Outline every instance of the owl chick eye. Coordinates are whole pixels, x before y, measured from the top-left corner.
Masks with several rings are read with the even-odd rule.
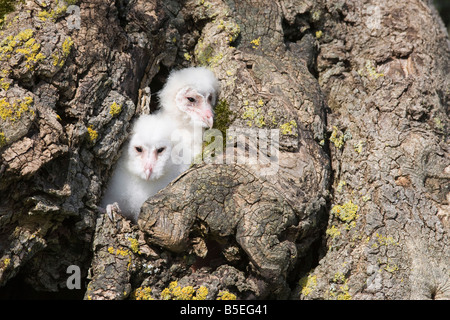
[[[192,102],[192,103],[196,101],[195,98],[191,97],[187,97],[188,101]]]
[[[135,149],[138,153],[141,153],[142,151],[142,147],[138,146],[136,146]]]
[[[162,148],[157,149],[157,152],[158,154],[161,153],[165,150],[165,147],[160,147]]]

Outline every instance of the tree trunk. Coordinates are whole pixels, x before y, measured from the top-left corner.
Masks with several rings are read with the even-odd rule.
[[[25,283],[35,291],[63,292],[87,299],[229,299],[382,299],[449,298],[450,165],[448,143],[449,63],[449,37],[432,5],[424,1],[280,1],[187,0],[182,2],[150,0],[56,1],[49,4],[37,0],[20,3],[4,20],[1,46],[0,115],[0,296],[13,296],[13,286]],[[170,70],[193,65],[207,66],[217,75],[221,85],[214,126],[223,136],[223,144],[218,138],[208,146],[227,149],[193,166],[143,205],[137,226],[114,212],[112,220],[97,207],[133,120],[145,111],[148,102],[151,112],[157,108],[155,93],[162,87]],[[80,267],[81,289],[70,287],[68,266]],[[258,148],[258,159],[252,162],[251,153]],[[247,136],[246,144],[239,144],[241,136]]]

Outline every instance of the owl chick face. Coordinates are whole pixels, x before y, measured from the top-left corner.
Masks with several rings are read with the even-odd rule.
[[[162,176],[167,171],[170,164],[170,160],[172,145],[170,141],[166,140],[161,140],[156,142],[146,141],[138,136],[140,135],[135,135],[131,140],[128,149],[128,154],[129,158],[128,165],[128,169],[134,174],[145,180],[149,181],[156,180]]]
[[[214,115],[213,110],[213,106],[215,103],[215,93],[206,91],[203,92],[194,88],[187,86],[178,91],[175,99],[177,107],[183,112],[189,115],[191,119],[194,123],[204,127],[212,128]]]

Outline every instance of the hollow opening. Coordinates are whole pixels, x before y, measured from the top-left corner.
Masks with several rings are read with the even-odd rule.
[[[149,87],[150,87],[151,96],[150,103],[150,112],[152,113],[159,109],[159,105],[158,94],[159,92],[163,87],[169,75],[170,71],[167,67],[161,64],[158,73],[153,77]]]

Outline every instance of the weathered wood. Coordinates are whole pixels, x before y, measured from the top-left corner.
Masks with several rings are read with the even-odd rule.
[[[449,156],[448,143],[449,37],[431,5],[423,1],[279,1],[189,0],[184,2],[151,0],[120,1],[80,0],[71,12],[63,1],[47,3],[40,1],[19,2],[4,22],[0,46],[0,282],[6,292],[9,280],[21,278],[37,290],[58,291],[66,287],[68,265],[79,265],[86,286],[85,299],[193,298],[188,293],[192,288],[199,298],[214,299],[231,293],[241,299],[283,298],[306,299],[400,299],[449,297]],[[241,163],[225,158],[223,163],[198,163],[143,205],[138,225],[132,225],[118,214],[111,221],[97,206],[134,117],[157,107],[155,96],[145,97],[145,109],[141,104],[147,86],[154,95],[161,87],[171,69],[203,64],[212,69],[222,83],[214,126],[222,133],[263,132],[279,129],[275,168],[257,164]],[[245,148],[248,156],[254,146],[249,139]],[[240,145],[228,144],[236,152]]]

